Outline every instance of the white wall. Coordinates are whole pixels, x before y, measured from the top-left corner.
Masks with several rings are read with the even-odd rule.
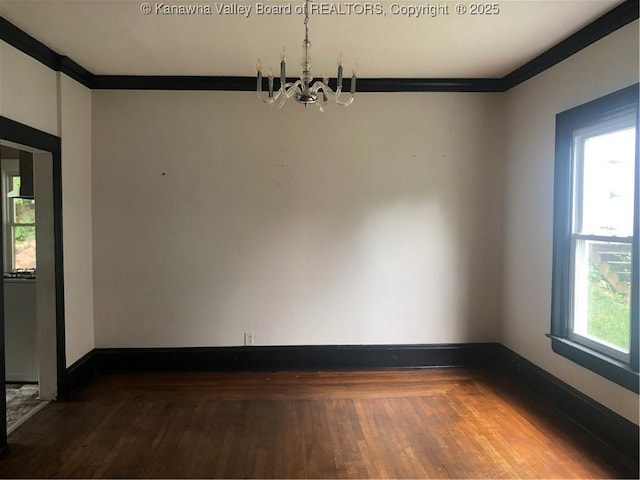
[[[0,42],[0,114],[63,137],[63,171],[68,365],[93,347],[93,325],[97,346],[159,346],[238,345],[245,330],[255,331],[258,344],[436,343],[496,340],[502,325],[502,340],[509,347],[637,424],[639,397],[551,352],[547,338],[550,312],[554,114],[638,81],[637,21],[502,96],[482,94],[361,94],[351,109],[333,109],[322,115],[293,106],[276,113],[259,104],[251,93],[89,91]]]
[[[54,200],[53,189],[53,156],[49,153],[34,153],[34,195],[36,206],[35,214],[36,232],[36,265],[37,269],[36,282],[36,327],[39,389],[39,397],[44,400],[54,400],[57,396],[57,361],[55,272]]]
[[[211,92],[93,91],[93,207],[95,331],[97,347],[240,345],[245,331],[255,331],[257,344],[366,344],[495,341],[500,316],[501,197],[501,102],[498,96],[486,94],[361,94],[349,110],[333,106],[324,114],[292,104],[277,112],[258,102],[253,93]]]
[[[4,116],[13,120],[54,135],[58,135],[58,108],[57,73],[30,57],[0,40],[0,115]]]
[[[639,423],[638,395],[627,390],[552,352],[549,339],[544,336],[550,328],[553,215],[553,179],[555,124],[555,114],[638,82],[638,22],[636,21],[507,93],[506,98],[506,151],[507,159],[504,273],[504,309],[503,342],[511,349],[630,420]]]
[[[36,344],[36,287],[35,280],[25,280],[3,279],[4,293],[5,335],[5,368],[6,380],[10,382],[32,382],[38,380],[38,368]]]
[[[67,365],[71,364],[83,355],[93,349],[93,334],[91,194],[91,91],[64,75],[57,73],[5,43],[0,41],[0,115],[62,138],[63,229],[65,276],[65,308]]]
[[[93,303],[93,272],[91,195],[91,91],[65,75],[60,75],[61,101],[60,126],[63,186],[63,219],[66,349],[67,365],[70,365],[94,348]]]

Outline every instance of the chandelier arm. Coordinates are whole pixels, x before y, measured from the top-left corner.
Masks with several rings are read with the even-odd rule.
[[[334,91],[330,88],[328,84],[323,81],[317,79],[316,83],[315,81],[309,90],[315,93],[321,91],[328,95],[326,96],[331,96],[331,98],[334,94]]]
[[[298,85],[303,82],[300,81],[286,83],[284,88],[279,89],[275,94],[273,98],[273,101],[269,102],[274,109],[278,110],[282,108],[288,99],[292,97],[296,94]]]
[[[264,97],[262,90],[259,90],[257,95],[260,100],[264,103],[269,104],[271,105],[276,103],[281,96],[281,91],[274,92],[274,95],[271,97]]]
[[[282,100],[278,102],[274,103],[274,105],[272,105],[273,108],[277,110],[281,109],[285,104],[287,100],[287,97],[285,96],[281,96]]]
[[[305,85],[303,81],[302,80],[298,80],[295,82],[291,83],[291,85],[287,91],[286,92],[286,96],[287,98],[291,98],[295,96],[299,93],[303,91],[304,91]]]
[[[342,90],[339,86],[335,92],[326,84],[320,81],[316,81],[312,86],[312,90],[315,92],[321,91],[326,94],[327,97],[336,103],[342,106],[349,106],[354,100],[356,96],[352,93],[348,93],[349,97],[343,101],[341,98]]]
[[[276,109],[282,108],[288,99],[294,97],[297,102],[306,105],[315,104],[322,113],[327,102],[330,100],[342,106],[348,106],[354,101],[355,87],[355,81],[357,77],[357,66],[354,64],[351,88],[351,92],[345,95],[346,99],[342,100],[342,53],[339,58],[337,87],[335,91],[331,89],[327,82],[319,81],[312,82],[311,67],[312,66],[309,51],[311,44],[309,40],[309,24],[310,16],[309,7],[311,0],[305,0],[304,9],[304,23],[305,35],[303,45],[302,74],[299,80],[292,82],[286,82],[285,68],[286,52],[283,47],[281,55],[280,87],[277,91],[273,92],[273,73],[269,69],[269,91],[268,96],[263,95],[261,63],[259,58],[256,63],[256,68],[258,72],[257,85],[257,95],[260,100]]]
[[[273,104],[275,100],[272,96],[272,98],[265,98],[261,95],[263,94],[258,94],[258,99],[262,101],[264,103],[272,105]]]
[[[338,99],[335,100],[335,104],[336,103],[341,106],[346,107],[352,104],[355,98],[356,97],[352,94],[349,94],[349,98],[345,101],[342,101]]]

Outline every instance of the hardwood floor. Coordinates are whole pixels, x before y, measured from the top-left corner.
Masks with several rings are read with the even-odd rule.
[[[488,371],[467,369],[353,372],[140,374],[100,376],[71,401],[50,404],[10,436],[8,453],[0,461],[0,477],[129,478],[463,478],[604,478],[637,477],[638,469],[530,394]]]

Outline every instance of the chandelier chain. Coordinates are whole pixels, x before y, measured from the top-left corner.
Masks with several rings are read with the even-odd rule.
[[[309,21],[309,0],[306,0],[305,5],[305,18],[304,22],[305,28],[305,42],[309,43],[308,42],[308,37],[309,29],[308,25]]]

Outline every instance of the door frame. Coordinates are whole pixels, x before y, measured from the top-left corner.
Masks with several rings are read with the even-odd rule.
[[[57,393],[57,399],[67,399],[67,393],[65,323],[63,251],[62,214],[61,141],[60,137],[53,135],[4,117],[0,115],[0,140],[5,140],[47,152],[52,155],[54,236],[55,306]],[[4,317],[4,288],[0,288],[0,381],[4,385],[6,381],[5,372],[5,351],[4,342],[5,338]],[[6,425],[6,395],[0,395],[0,420]],[[7,444],[6,426],[0,430],[0,453],[4,450]],[[4,271],[3,258],[0,254],[0,270]],[[0,227],[0,242],[2,242],[3,229]]]

